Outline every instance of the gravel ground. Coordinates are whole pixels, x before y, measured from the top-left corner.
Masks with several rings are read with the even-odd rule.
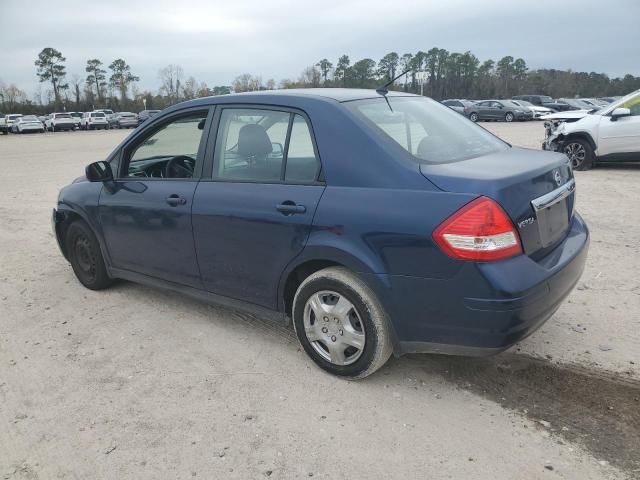
[[[483,361],[433,356],[411,356],[395,359],[367,381],[349,382],[332,377],[315,368],[299,348],[291,330],[245,314],[205,304],[174,294],[124,282],[102,293],[83,289],[58,251],[50,226],[50,213],[60,187],[82,173],[85,164],[103,158],[128,132],[108,131],[0,137],[0,162],[6,167],[0,183],[3,199],[0,215],[0,479],[85,478],[152,479],[163,478],[385,478],[564,479],[637,478],[640,466],[632,452],[640,450],[638,407],[631,407],[639,396],[640,330],[639,224],[636,201],[640,196],[639,167],[615,166],[577,173],[578,207],[592,229],[592,243],[588,265],[579,287],[546,326],[508,353]],[[483,125],[514,144],[537,148],[543,136],[541,123]]]

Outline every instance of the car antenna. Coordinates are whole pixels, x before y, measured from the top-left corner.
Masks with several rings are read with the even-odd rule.
[[[384,96],[388,93],[388,87],[393,84],[396,80],[413,70],[413,68],[410,68],[390,80],[382,86],[376,89],[376,92]]]

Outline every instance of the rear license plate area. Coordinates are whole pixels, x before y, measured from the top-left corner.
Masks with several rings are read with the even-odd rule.
[[[567,199],[565,198],[558,202],[537,211],[537,218],[540,240],[543,248],[555,243],[563,237],[567,230],[569,225],[569,214],[568,210]]]

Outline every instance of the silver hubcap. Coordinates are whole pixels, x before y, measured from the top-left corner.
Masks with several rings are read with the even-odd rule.
[[[342,295],[333,291],[321,291],[312,295],[305,304],[304,313],[304,322],[305,334],[312,347],[321,357],[335,365],[349,365],[355,362],[362,354],[365,344],[365,335],[363,325],[359,315],[353,304]]]
[[[586,152],[584,146],[578,143],[570,143],[564,147],[564,152],[570,160],[574,168],[580,165],[584,162],[586,156]]]
[[[507,114],[505,118],[507,122],[511,122],[513,119],[514,118],[512,114],[508,113],[510,114]]]

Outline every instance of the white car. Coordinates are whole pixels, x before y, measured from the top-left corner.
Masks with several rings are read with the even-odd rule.
[[[555,111],[546,107],[535,105],[527,101],[523,100],[510,100],[514,103],[522,107],[530,110],[533,114],[533,119],[540,119],[544,115],[550,114]]]
[[[80,124],[82,116],[82,112],[69,112],[69,113],[73,120],[75,125],[75,129],[80,129]]]
[[[563,112],[545,116],[545,124],[546,136],[542,149],[563,152],[568,156],[575,170],[586,170],[592,167],[596,162],[613,161],[640,161],[640,89],[599,110],[592,112]]]
[[[84,112],[80,124],[80,128],[84,130],[103,129],[108,129],[109,127],[107,117],[105,113],[101,111],[95,111],[93,112]]]
[[[108,128],[110,128],[113,121],[114,113],[115,112],[111,109],[97,109],[94,111],[99,112],[103,112],[105,115],[107,120],[108,126]]]
[[[13,124],[20,118],[24,115],[18,114],[8,114],[1,118],[0,119],[0,131],[4,134],[9,133],[12,129]]]
[[[75,127],[75,123],[73,119],[69,113],[53,113],[48,115],[45,121],[45,126],[46,130],[53,132],[58,131],[72,131]]]
[[[24,133],[35,132],[44,133],[44,125],[36,116],[32,115],[28,115],[24,116],[21,116],[18,120],[14,122],[11,128],[12,133]]]

